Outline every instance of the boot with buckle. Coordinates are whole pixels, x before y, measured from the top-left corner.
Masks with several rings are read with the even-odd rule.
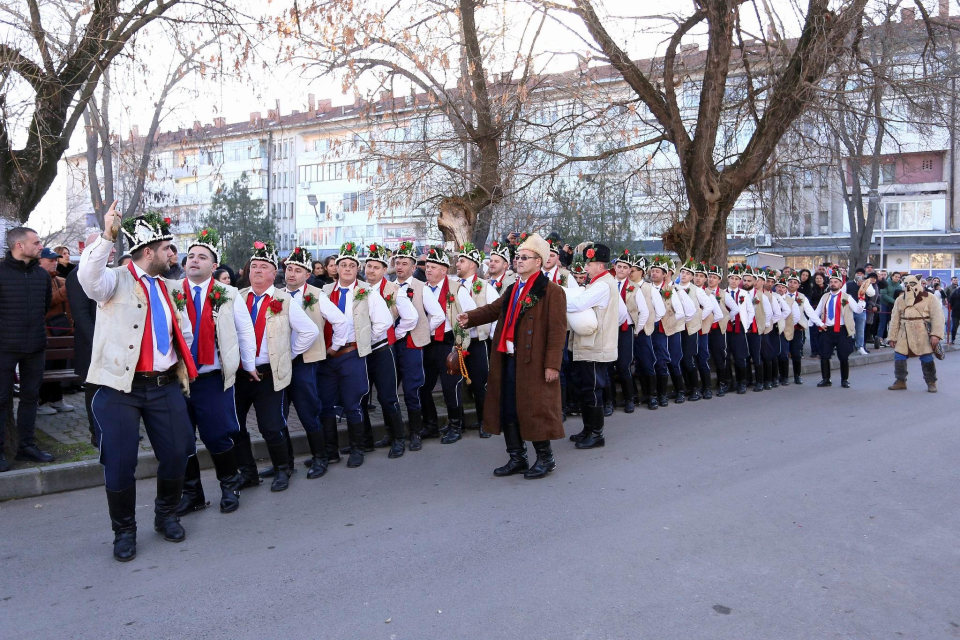
[[[603,433],[604,421],[603,407],[584,407],[584,410],[589,413],[589,418],[590,432],[581,440],[575,443],[576,449],[590,449],[605,446],[605,441]]]
[[[231,435],[234,443],[233,448],[237,462],[240,481],[238,488],[241,490],[245,488],[258,486],[263,482],[257,471],[256,461],[252,452],[252,447],[249,434],[243,427],[241,430]]]
[[[830,361],[824,358],[821,358],[821,371],[822,377],[821,381],[817,385],[817,387],[828,387],[832,386],[831,378],[831,374]]]
[[[420,451],[422,448],[421,433],[423,426],[421,410],[408,410],[408,418],[410,437],[408,451]]]
[[[798,385],[803,384],[801,373],[802,364],[802,360],[799,358],[794,358],[793,360],[794,384]]]
[[[175,512],[180,501],[184,483],[184,477],[171,480],[157,477],[157,495],[155,501],[155,513],[154,528],[156,532],[162,533],[166,541],[178,543],[185,539],[185,532]]]
[[[657,391],[657,401],[659,407],[667,407],[668,405],[667,385],[669,377],[664,375],[657,375],[656,387]]]
[[[267,443],[267,447],[274,469],[273,480],[271,484],[271,492],[278,492],[286,490],[289,486],[289,482],[290,476],[288,471],[290,460],[286,441],[282,441],[275,444]]]
[[[363,438],[364,434],[363,423],[352,423],[348,422],[348,435],[350,444],[349,449],[349,457],[347,463],[347,468],[356,468],[362,465],[364,460]]]
[[[106,490],[108,506],[112,529],[115,535],[113,549],[114,558],[120,562],[127,562],[133,560],[136,556],[136,537],[137,529],[135,515],[136,486],[134,484],[124,490],[116,491]]]
[[[551,442],[549,440],[534,442],[533,445],[537,455],[536,462],[524,474],[524,479],[538,479],[546,476],[556,468],[556,462],[551,447]]]
[[[507,451],[510,457],[509,461],[503,466],[496,468],[493,473],[497,477],[504,477],[527,471],[529,467],[527,456],[526,446],[520,434],[519,425],[515,423],[506,423],[502,425],[502,429]]]
[[[388,458],[398,458],[404,455],[405,449],[405,427],[403,421],[402,415],[399,411],[385,416],[386,424],[392,436],[391,448],[388,454]]]
[[[210,454],[214,465],[217,478],[220,484],[221,492],[221,499],[219,505],[221,513],[230,513],[236,511],[239,507],[240,492],[239,487],[240,480],[234,448],[232,447],[225,452],[218,454]]]
[[[200,469],[197,456],[196,454],[188,458],[184,479],[184,484],[181,498],[176,510],[176,516],[183,516],[189,513],[200,510],[209,505],[209,502],[206,502],[201,481]]]
[[[441,444],[450,444],[455,443],[461,439],[463,427],[463,407],[448,409],[448,422],[446,432],[441,439]]]
[[[674,400],[675,404],[683,404],[686,400],[685,387],[682,374],[675,374],[671,373],[671,377],[676,395]]]
[[[312,456],[311,460],[313,461],[307,473],[307,479],[315,479],[323,477],[327,471],[329,463],[327,456],[327,450],[326,443],[322,428],[315,432],[306,434],[308,443]]]

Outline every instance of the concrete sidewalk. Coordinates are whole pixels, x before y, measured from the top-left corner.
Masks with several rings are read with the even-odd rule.
[[[82,394],[65,395],[64,401],[76,407],[73,412],[37,417],[37,429],[42,448],[47,447],[59,457],[57,462],[45,465],[25,462],[13,462],[14,470],[0,474],[0,501],[103,485],[102,469],[98,462],[98,452],[90,443],[87,419]],[[157,462],[141,424],[140,457],[136,474],[139,479],[155,477]],[[288,423],[295,453],[300,457],[309,453],[305,432],[292,406]],[[850,356],[851,367],[893,361],[893,349],[884,349],[865,355]],[[255,456],[259,459],[267,459],[266,447],[259,435],[254,412],[248,415],[247,426],[253,442]],[[804,357],[803,372],[809,385],[819,380],[820,360]],[[378,439],[383,435],[383,420],[378,406],[374,402],[375,412],[371,415],[375,434]],[[198,440],[198,457],[203,469],[211,468],[212,463],[203,445]],[[435,396],[442,423],[445,416],[442,395],[435,391]],[[341,446],[346,445],[346,423],[341,421],[339,433]],[[467,424],[474,421],[471,408],[467,415]],[[839,369],[839,361],[833,360],[833,370]],[[401,410],[407,418],[401,395]],[[477,432],[467,430],[464,435],[471,436]]]

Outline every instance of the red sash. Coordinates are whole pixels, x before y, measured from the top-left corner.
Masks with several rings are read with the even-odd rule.
[[[140,285],[146,295],[147,311],[143,335],[141,339],[139,360],[134,371],[141,372],[149,372],[154,371],[154,339],[152,331],[152,320],[149,289],[142,279],[138,277],[132,261],[127,266],[134,278]],[[177,315],[173,308],[167,308],[171,313],[173,344],[177,349],[178,355],[186,365],[190,379],[197,378],[197,370],[185,340],[179,329]],[[163,297],[169,301],[165,284],[161,278],[156,278]]]
[[[620,296],[624,303],[626,303],[626,293],[629,280],[625,280],[620,283]],[[628,329],[629,323],[627,322],[623,322],[620,327],[620,331],[624,331]]]
[[[256,346],[255,357],[260,355],[262,341],[265,329],[266,312],[272,300],[270,295],[264,295],[260,302],[258,313],[254,326],[255,330]],[[254,293],[251,291],[248,293],[247,304],[248,313],[252,311],[255,297]]]
[[[438,326],[434,333],[434,340],[442,342],[444,339],[447,311],[447,304],[446,299],[449,292],[449,277],[444,277],[438,300],[441,307],[444,311],[445,321]]]
[[[215,357],[214,353],[215,347],[213,315],[213,306],[209,296],[215,282],[211,279],[207,291],[200,294],[208,297],[203,306],[199,326],[193,302],[192,287],[186,278],[183,282],[184,293],[190,292],[186,305],[193,330],[195,341],[199,340],[198,349],[198,365],[213,365]]]
[[[835,304],[836,306],[833,330],[839,333],[842,320],[842,306],[843,292],[838,292]],[[822,318],[824,326],[826,326],[827,320],[827,305],[829,302],[824,305],[823,318]]]
[[[333,330],[331,322],[326,322],[324,326],[324,336],[325,346],[327,350],[330,350],[332,343]],[[340,293],[339,290],[339,281],[335,282],[330,296],[330,300],[335,306],[338,305]]]
[[[395,325],[391,325],[388,329],[387,334],[388,345],[393,345],[396,341],[396,334]],[[386,282],[386,278],[381,278],[379,290],[381,297],[384,297],[385,286]],[[399,289],[398,292],[394,294],[395,298],[394,302],[396,305],[397,301],[396,298],[398,297]]]
[[[510,298],[507,309],[505,322],[498,345],[498,351],[504,353],[508,353],[507,346],[507,342],[514,342],[515,328],[520,309],[522,308],[522,302],[528,294],[537,278],[532,276],[524,285],[520,293],[519,297],[515,296],[515,291],[510,291]],[[519,280],[514,283],[514,287],[519,287],[520,283]]]

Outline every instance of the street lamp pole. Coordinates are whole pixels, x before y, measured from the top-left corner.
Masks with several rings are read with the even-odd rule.
[[[319,214],[317,209],[318,199],[314,194],[307,194],[308,203],[314,208],[317,225],[316,228],[316,238],[315,259],[319,259],[320,221]]]

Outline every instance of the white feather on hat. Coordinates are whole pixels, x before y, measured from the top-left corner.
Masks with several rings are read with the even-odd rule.
[[[549,243],[537,233],[533,233],[526,238],[517,248],[518,252],[523,249],[529,250],[539,255],[545,265],[549,259],[550,255],[550,247]]]

